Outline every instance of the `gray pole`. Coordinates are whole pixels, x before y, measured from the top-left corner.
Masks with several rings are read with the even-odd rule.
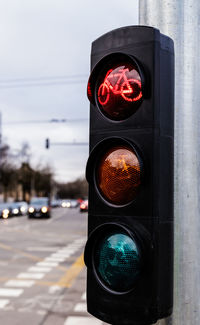
[[[199,325],[200,321],[200,215],[199,211],[200,203],[199,187],[200,159],[200,52],[200,0],[139,0],[140,4],[139,12],[141,25],[148,25],[156,27],[163,33],[172,37],[175,42],[176,72],[175,126],[175,227],[175,247],[174,300],[174,308],[173,317],[167,320],[163,320],[158,324],[189,325]]]
[[[2,114],[0,111],[0,149],[2,145]]]

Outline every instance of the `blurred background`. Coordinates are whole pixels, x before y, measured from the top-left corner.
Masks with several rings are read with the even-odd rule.
[[[88,156],[89,118],[89,102],[86,95],[87,83],[90,72],[90,54],[92,41],[113,29],[125,26],[138,24],[138,1],[126,0],[122,2],[114,0],[97,2],[90,0],[81,1],[51,0],[1,0],[0,5],[0,217],[0,315],[2,324],[19,325],[28,323],[49,325],[102,324],[86,313],[85,290],[85,270],[83,260],[83,253],[87,229],[87,183],[85,179],[85,169]]]
[[[16,165],[27,161],[32,168],[50,168],[57,182],[67,182],[84,176],[85,167],[88,154],[88,145],[72,146],[61,145],[65,142],[88,142],[88,130],[89,104],[86,94],[87,81],[90,73],[90,58],[91,42],[108,31],[119,27],[137,24],[138,18],[138,2],[127,0],[122,2],[110,1],[94,2],[90,0],[69,2],[62,0],[36,0],[22,1],[7,0],[0,3],[0,40],[1,44],[0,59],[0,91],[1,133],[1,146],[8,145],[12,156],[16,155]],[[45,149],[45,139],[49,139],[49,150]]]

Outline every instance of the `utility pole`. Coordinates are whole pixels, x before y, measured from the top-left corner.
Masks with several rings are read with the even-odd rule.
[[[175,248],[174,271],[174,306],[173,317],[167,320],[163,320],[158,324],[187,325],[198,325],[200,320],[200,258],[199,254],[200,242],[200,189],[199,185],[200,161],[200,93],[199,88],[200,62],[199,58],[200,46],[200,4],[199,0],[140,0],[139,17],[141,25],[148,25],[158,28],[163,33],[170,36],[175,41],[176,73],[175,120],[175,195],[174,199],[175,207]]]
[[[0,111],[0,149],[2,145],[2,114]]]

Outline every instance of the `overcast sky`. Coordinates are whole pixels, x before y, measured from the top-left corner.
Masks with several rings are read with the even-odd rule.
[[[2,133],[4,141],[10,145],[13,150],[19,149],[22,143],[28,142],[31,148],[31,162],[33,166],[39,163],[43,165],[48,164],[52,166],[57,180],[67,182],[84,175],[88,152],[88,146],[57,146],[52,143],[77,141],[88,142],[88,132],[89,104],[86,94],[87,81],[89,74],[91,42],[103,34],[113,29],[138,23],[138,0],[109,0],[111,1],[79,0],[70,1],[64,0],[0,0],[0,110],[2,114]],[[43,123],[54,118],[61,119],[80,119],[80,121],[73,121],[66,123]],[[45,149],[45,138],[50,138],[50,150]]]

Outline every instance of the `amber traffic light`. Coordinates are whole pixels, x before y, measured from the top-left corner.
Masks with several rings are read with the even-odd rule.
[[[116,205],[123,205],[128,203],[132,201],[135,197],[140,186],[141,182],[142,167],[138,157],[132,148],[121,146],[113,147],[106,152],[100,160],[97,166],[97,180],[96,180],[98,189],[104,198],[109,202]]]

